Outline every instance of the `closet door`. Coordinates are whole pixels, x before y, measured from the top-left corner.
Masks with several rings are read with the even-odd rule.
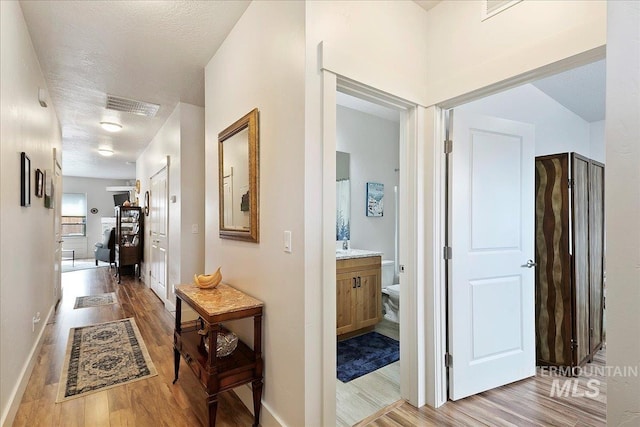
[[[591,350],[592,356],[601,348],[603,339],[603,307],[604,263],[604,165],[591,160],[589,171],[589,231],[590,269],[590,306]]]
[[[590,337],[590,316],[589,301],[590,297],[589,242],[589,160],[572,152],[571,188],[572,210],[572,239],[573,289],[574,294],[573,301],[573,312],[574,332],[573,343],[575,351],[574,365],[581,365],[591,354]]]
[[[569,153],[536,157],[535,166],[535,192],[536,214],[535,221],[537,270],[536,271],[536,355],[538,365],[550,365],[571,366],[574,362],[571,345],[573,334],[571,302],[573,297],[572,287],[571,258],[569,250],[570,236],[569,207]]]

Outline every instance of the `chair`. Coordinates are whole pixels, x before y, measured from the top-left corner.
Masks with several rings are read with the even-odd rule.
[[[111,228],[110,230],[105,230],[103,237],[103,241],[95,244],[95,248],[94,250],[96,267],[99,261],[109,262],[110,268],[112,263],[115,263],[115,228]]]

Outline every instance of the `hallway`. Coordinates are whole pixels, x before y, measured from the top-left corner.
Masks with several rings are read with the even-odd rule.
[[[107,267],[101,267],[62,274],[63,297],[51,323],[46,326],[44,342],[15,419],[14,427],[29,426],[136,426],[193,426],[206,425],[205,396],[193,375],[181,375],[179,381],[173,386],[173,339],[174,319],[148,287],[131,276],[124,276],[119,286],[112,274],[114,270]],[[56,404],[55,399],[70,328],[134,317],[159,375],[152,378],[131,383]],[[249,412],[233,393],[221,393],[217,417],[217,426],[250,426],[253,419]],[[72,309],[77,296],[101,294],[115,291],[119,302],[115,304],[92,308]],[[190,372],[184,364],[180,372]]]

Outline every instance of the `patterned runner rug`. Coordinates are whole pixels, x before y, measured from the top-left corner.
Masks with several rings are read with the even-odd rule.
[[[149,355],[134,319],[128,318],[123,320],[70,329],[69,337],[56,402],[60,402],[117,386],[158,375],[156,369]]]
[[[75,302],[74,309],[92,307],[114,304],[118,302],[115,292],[110,292],[112,293],[107,293],[95,295],[77,297]]]

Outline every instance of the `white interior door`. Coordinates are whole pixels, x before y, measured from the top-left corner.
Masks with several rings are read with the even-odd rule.
[[[449,298],[449,352],[452,358],[449,375],[449,397],[454,400],[535,375],[534,268],[526,267],[527,261],[534,258],[534,127],[528,124],[490,117],[467,114],[456,109],[453,118],[453,134],[452,169],[450,176],[450,205],[452,258],[449,262],[448,294]]]
[[[166,167],[151,178],[150,187],[150,213],[149,217],[150,237],[151,241],[150,246],[150,282],[151,288],[160,298],[164,303],[167,299],[166,285],[167,269],[167,241],[168,219],[168,206],[167,202],[168,194],[168,184],[167,169]]]

